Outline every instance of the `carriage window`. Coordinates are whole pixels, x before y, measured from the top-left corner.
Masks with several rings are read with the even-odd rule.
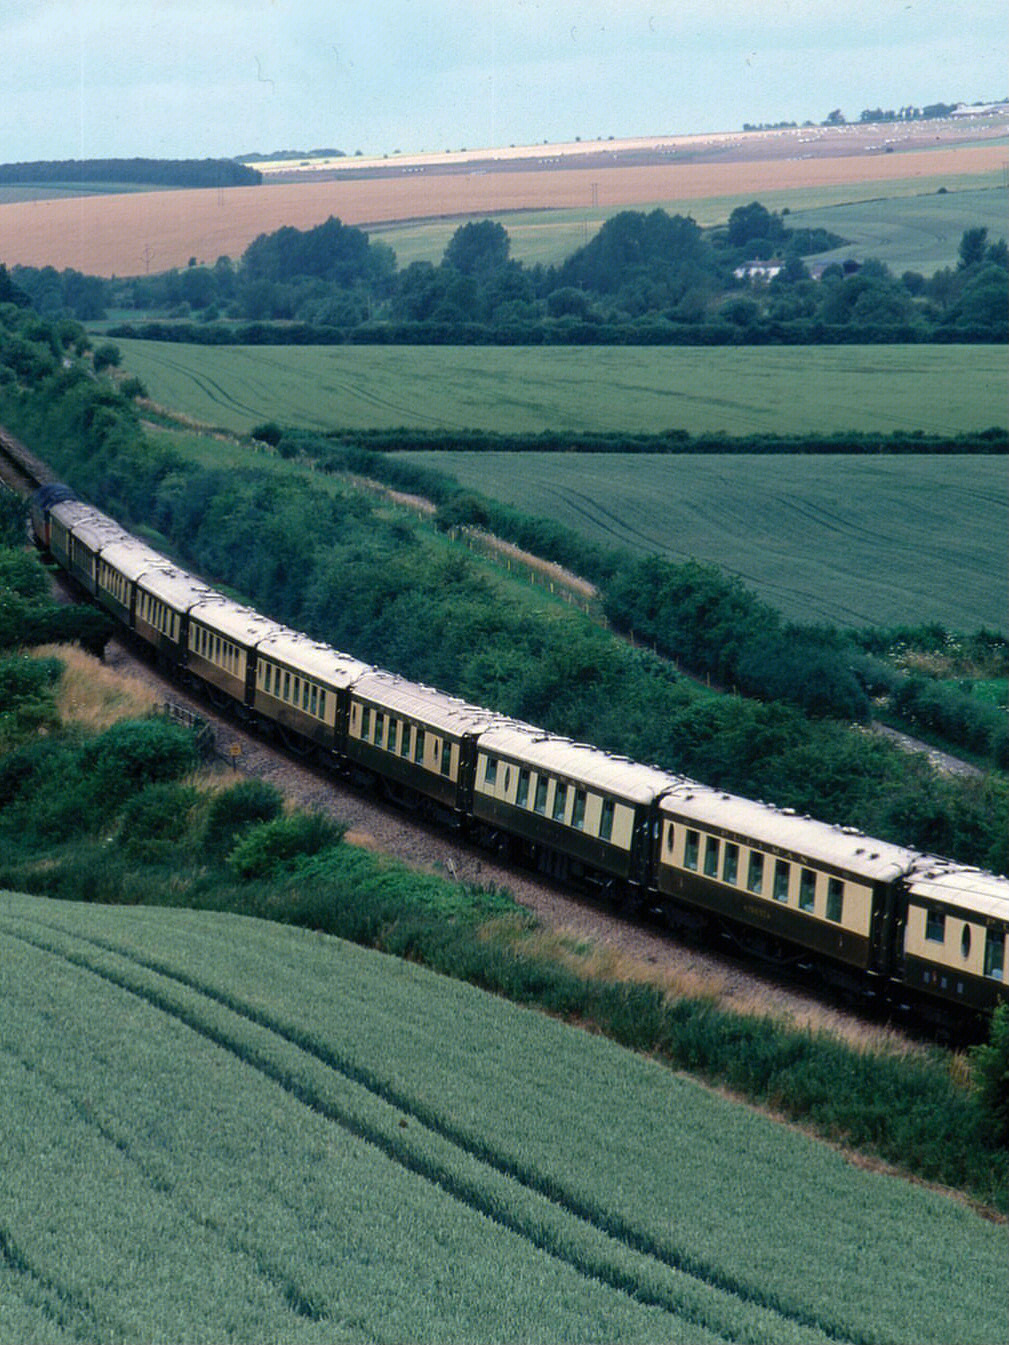
[[[290,684],[291,676],[289,671],[285,671],[284,674],[283,697],[284,700],[289,700],[290,696]]]
[[[699,843],[699,833],[695,830],[688,829],[685,836],[684,857],[684,864],[686,868],[693,870],[698,869]]]
[[[761,894],[763,882],[763,870],[764,856],[757,852],[751,851],[749,861],[747,881],[747,889],[754,894]]]
[[[310,707],[309,706],[310,712],[313,716],[316,716],[318,712],[318,691],[314,683],[311,688]]]
[[[984,975],[1000,982],[1003,978],[1005,942],[1004,934],[1000,931],[988,928],[986,932],[986,936],[984,960]]]
[[[576,829],[582,830],[584,826],[584,819],[586,803],[586,791],[580,789],[576,789],[574,801],[571,825]]]
[[[708,836],[705,843],[704,872],[706,876],[717,877],[720,846],[720,842],[716,838]]]
[[[554,821],[563,821],[566,806],[567,794],[567,786],[558,783],[555,788],[555,792],[552,815]]]
[[[484,781],[487,786],[493,786],[496,784],[497,770],[497,759],[489,755],[485,758],[484,775]]]
[[[961,939],[961,954],[964,959],[968,958],[970,954],[971,944],[971,929],[969,923],[964,923]]]
[[[815,903],[815,896],[816,876],[814,871],[803,868],[800,872],[799,903],[799,909],[806,912],[813,912]]]
[[[361,735],[362,740],[368,740],[371,729],[371,711],[370,707],[362,707]]]
[[[384,713],[376,712],[375,721],[374,742],[376,746],[382,747],[384,743],[385,719]]]
[[[926,916],[925,938],[930,941],[945,943],[945,913],[928,909]]]
[[[611,841],[613,827],[615,808],[614,800],[608,799],[603,800],[599,834],[601,839],[607,841]]]
[[[451,743],[447,740],[442,743],[441,762],[441,773],[447,776],[451,776]]]
[[[318,712],[320,717],[325,718],[326,700],[326,694],[324,690],[319,690],[319,708]]]
[[[738,845],[727,842],[725,846],[722,874],[722,878],[724,882],[733,884],[737,883],[739,850]]]
[[[315,688],[307,682],[303,683],[302,700],[302,709],[308,711],[310,692],[314,701],[314,696]]]
[[[400,749],[401,756],[408,759],[410,755],[410,747],[411,727],[408,723],[404,722],[402,728],[402,733]]]
[[[665,849],[672,855],[675,839],[675,827],[673,823],[667,821],[665,836]]]
[[[545,814],[548,783],[546,777],[539,775],[537,781],[534,803],[534,811],[541,814]]]
[[[527,807],[530,782],[530,771],[526,768],[520,768],[517,788],[516,805],[522,807]]]
[[[425,748],[425,731],[419,727],[416,731],[414,750],[414,759],[416,763],[423,763]]]
[[[828,885],[826,912],[826,918],[837,923],[842,920],[843,902],[843,893],[844,885],[841,879],[829,878]]]
[[[775,900],[785,902],[788,898],[790,865],[779,858],[775,862],[773,895]]]

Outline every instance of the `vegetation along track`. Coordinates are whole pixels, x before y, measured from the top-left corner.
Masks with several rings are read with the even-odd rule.
[[[587,939],[599,946],[599,956],[585,968],[662,986],[675,993],[701,995],[740,1012],[771,1014],[803,1026],[825,1029],[855,1044],[907,1049],[911,1043],[902,1031],[859,1017],[824,984],[812,989],[778,965],[763,973],[750,959],[734,957],[734,950],[690,945],[643,917],[635,919],[615,915],[552,881],[508,865],[463,840],[348,785],[328,771],[264,741],[211,707],[206,697],[192,698],[161,674],[124,639],[114,636],[105,650],[106,664],[152,686],[160,700],[181,703],[214,725],[219,754],[237,771],[272,781],[299,806],[328,814],[350,827],[351,839],[414,866],[445,873],[458,881],[507,889],[519,904],[532,911],[560,941],[560,948]],[[27,455],[36,483],[52,479],[45,465]],[[0,464],[8,463],[7,442],[17,451],[27,452],[5,433],[0,436]],[[61,575],[56,581],[67,601],[84,600]]]
[[[535,914],[561,948],[591,940],[599,956],[586,959],[585,968],[661,985],[672,992],[706,996],[738,1012],[774,1015],[813,1029],[823,1029],[858,1046],[912,1050],[912,1041],[900,1029],[882,1026],[853,1012],[825,986],[782,980],[788,974],[776,966],[766,972],[732,950],[692,944],[653,923],[647,915],[634,919],[612,913],[583,895],[490,855],[461,838],[346,782],[253,733],[163,677],[118,636],[106,648],[107,665],[152,687],[160,699],[183,704],[213,725],[218,756],[237,772],[272,782],[298,806],[330,816],[348,826],[348,839],[413,866],[447,875],[463,883],[506,889],[519,904]]]
[[[475,1142],[434,1105],[409,1097],[310,1032],[216,985],[102,939],[74,935],[40,920],[5,926],[8,935],[98,977],[141,1000],[238,1058],[319,1116],[375,1147],[403,1168],[588,1277],[625,1292],[640,1303],[657,1306],[729,1340],[748,1339],[755,1325],[770,1339],[859,1341],[864,1338],[780,1295],[772,1294],[678,1245],[675,1233],[661,1239],[534,1168],[495,1150],[492,1141]],[[745,1307],[749,1330],[741,1334],[740,1306]]]

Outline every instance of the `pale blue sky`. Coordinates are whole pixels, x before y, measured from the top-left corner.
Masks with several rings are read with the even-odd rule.
[[[1009,18],[1005,0],[719,0],[237,0],[2,0],[0,26],[5,75],[0,104],[0,161],[115,156],[199,157],[329,146],[369,154],[734,129],[749,121],[822,119],[837,106],[852,120],[866,107],[1005,97]]]

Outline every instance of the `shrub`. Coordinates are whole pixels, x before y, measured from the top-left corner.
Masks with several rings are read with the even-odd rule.
[[[154,718],[142,721],[126,721],[114,725],[86,745],[82,753],[82,765],[97,798],[115,800],[151,784],[178,779],[197,765],[194,735],[190,731],[164,719]]]
[[[214,797],[209,808],[203,839],[204,848],[213,855],[223,855],[233,848],[238,834],[253,824],[268,822],[278,817],[283,807],[282,795],[276,787],[264,781],[248,780],[239,783]]]
[[[121,850],[129,857],[148,862],[162,862],[172,859],[180,842],[185,839],[190,829],[192,813],[201,796],[193,787],[171,782],[149,785],[129,800],[123,811],[120,832]]]
[[[1009,1148],[1009,1005],[1001,1004],[994,1011],[990,1025],[988,1042],[972,1049],[971,1058],[973,1088],[984,1112],[991,1124],[996,1141]]]
[[[298,813],[273,819],[255,826],[239,839],[228,858],[228,863],[238,875],[244,879],[275,876],[298,857],[315,854],[342,841],[344,828],[323,815]]]
[[[93,361],[94,372],[98,373],[109,367],[120,365],[121,355],[117,346],[112,343],[105,343],[94,350]]]

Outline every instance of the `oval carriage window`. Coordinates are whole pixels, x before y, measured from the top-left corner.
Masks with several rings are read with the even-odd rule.
[[[971,932],[970,925],[965,922],[961,939],[961,951],[962,957],[966,959],[970,955],[971,939]]]

